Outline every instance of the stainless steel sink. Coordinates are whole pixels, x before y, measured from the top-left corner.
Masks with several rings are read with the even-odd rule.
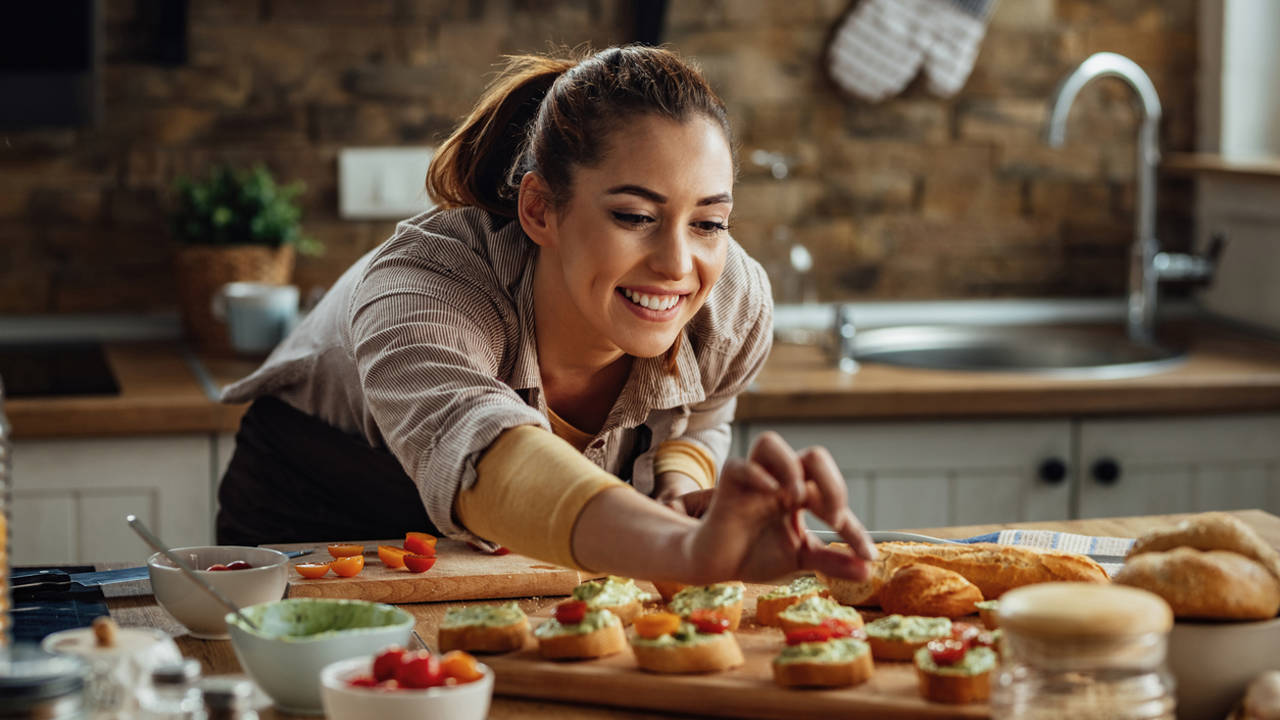
[[[1130,340],[1115,329],[1047,326],[919,325],[910,325],[858,330],[852,344],[853,359],[860,363],[882,363],[905,367],[970,371],[1031,373],[1064,377],[1093,378],[1133,377],[1164,371],[1185,360],[1185,351]]]

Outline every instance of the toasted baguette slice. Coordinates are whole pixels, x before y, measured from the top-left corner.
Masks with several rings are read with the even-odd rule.
[[[775,626],[779,625],[778,614],[794,604],[812,597],[831,598],[830,589],[822,586],[817,578],[809,576],[803,576],[794,580],[787,586],[780,586],[766,594],[758,596],[755,615],[757,624],[768,626]]]
[[[600,609],[607,610],[619,618],[624,626],[630,625],[643,611],[642,603],[637,600],[622,605],[610,606],[599,606],[595,609]]]
[[[873,657],[878,660],[893,661],[908,661],[912,659],[916,651],[925,646],[929,641],[911,642],[902,640],[868,637],[867,642],[871,649]]]
[[[998,605],[998,601],[992,600],[985,600],[975,604],[981,621],[986,628],[990,630],[995,630],[999,627],[997,611]]]
[[[848,663],[826,663],[812,662],[772,663],[773,674],[776,684],[785,687],[842,687],[860,684],[870,679],[874,671],[874,666],[871,652],[865,652]]]
[[[879,591],[883,584],[873,564],[871,574],[867,579],[859,581],[829,576],[820,572],[815,573],[830,590],[830,596],[838,602],[845,605],[864,607],[875,606],[879,605]]]
[[[603,657],[621,652],[627,645],[626,636],[621,623],[605,626],[591,632],[583,634],[570,633],[538,638],[540,656],[547,659],[587,659]]]
[[[932,565],[912,563],[899,567],[880,590],[880,604],[884,611],[892,614],[947,617],[954,618],[972,614],[976,611],[975,605],[984,598],[978,587],[956,572]]]
[[[686,618],[696,609],[710,609],[718,612],[730,621],[729,631],[735,631],[739,628],[743,609],[743,583],[736,581],[732,581],[709,586],[693,586],[687,587],[676,593],[669,604],[669,609],[673,612]],[[690,602],[691,598],[700,591],[705,591],[708,587],[713,588],[720,586],[733,586],[737,588],[736,600],[723,604],[713,605]]]
[[[826,619],[836,619],[845,622],[852,628],[860,628],[865,625],[859,612],[854,608],[842,605],[830,598],[825,598],[815,595],[791,606],[778,615],[778,626],[784,633],[795,630],[818,627]]]
[[[875,659],[903,661],[911,660],[917,650],[925,645],[931,640],[950,636],[952,628],[950,621],[944,618],[903,618],[899,616],[888,616],[876,620],[866,626],[867,642],[871,649]],[[900,622],[927,623],[927,627],[937,631],[922,634],[910,639],[899,637],[887,637],[882,628],[886,623],[893,623],[895,617]],[[895,635],[901,633],[888,633]]]
[[[721,671],[744,664],[744,657],[734,635],[728,631],[717,635],[701,636],[707,638],[692,644],[661,646],[633,644],[632,649],[640,668],[651,672],[664,673],[696,673]]]
[[[915,664],[920,692],[925,699],[934,702],[953,704],[964,704],[988,700],[990,693],[990,675],[996,664],[993,651],[983,648],[975,648],[968,652],[990,652],[990,667],[982,672],[966,675],[946,673],[926,661],[927,650],[922,650],[915,656]]]
[[[529,631],[529,624],[527,618],[523,618],[516,623],[503,626],[470,625],[446,628],[441,626],[438,635],[439,651],[443,653],[454,650],[462,650],[473,653],[503,653],[521,649],[524,645]]]

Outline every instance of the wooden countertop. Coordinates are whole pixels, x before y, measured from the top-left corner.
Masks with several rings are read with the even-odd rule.
[[[1183,333],[1190,352],[1185,363],[1173,369],[1144,377],[1107,380],[1068,380],[1007,373],[977,373],[925,370],[866,364],[852,376],[838,371],[815,346],[777,344],[756,382],[738,399],[738,421],[847,420],[1209,413],[1280,410],[1280,344],[1208,325]],[[235,431],[245,407],[218,404],[206,388],[223,386],[250,373],[259,364],[254,360],[195,357],[178,342],[164,343],[107,343],[106,355],[121,387],[120,395],[9,399],[4,407],[17,439]]]
[[[242,672],[229,641],[207,641],[194,639],[155,603],[152,595],[136,595],[145,584],[127,583],[103,588],[109,593],[108,604],[112,617],[123,626],[158,627],[172,634],[184,655],[201,661],[206,675],[238,674]],[[1008,528],[1036,528],[1103,536],[1135,537],[1151,530],[1174,525],[1189,515],[1151,516],[1044,522],[999,524],[913,530],[940,537],[967,537]],[[506,720],[512,718],[567,718],[573,720],[652,720],[665,714],[583,705],[574,705],[500,697],[494,697],[489,716],[493,720]],[[400,606],[417,617],[416,630],[429,641],[433,640],[449,603],[424,603]],[[1232,513],[1257,530],[1271,546],[1280,547],[1280,517],[1258,510],[1240,510]],[[518,601],[526,613],[535,613],[558,603],[561,598],[529,598]],[[260,714],[264,720],[295,717],[268,709]],[[98,569],[117,567],[104,565]]]

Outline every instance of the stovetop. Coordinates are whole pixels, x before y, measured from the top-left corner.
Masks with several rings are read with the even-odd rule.
[[[0,343],[0,380],[7,398],[80,395],[118,395],[120,390],[108,364],[100,342],[49,342]]]

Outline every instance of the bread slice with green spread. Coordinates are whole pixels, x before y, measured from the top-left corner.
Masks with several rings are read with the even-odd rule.
[[[859,684],[870,679],[874,671],[871,649],[867,643],[853,638],[836,638],[820,642],[807,642],[786,646],[772,662],[773,675],[776,683],[784,687],[841,687]]]
[[[953,623],[947,618],[914,616],[890,615],[871,621],[864,627],[873,656],[878,660],[891,660],[910,661],[918,650],[931,640],[950,637]]]
[[[864,624],[861,615],[855,608],[839,604],[835,600],[814,595],[794,604],[782,611],[778,616],[778,625],[784,632],[797,629],[818,627],[826,620],[839,620],[851,629],[861,628]]]
[[[631,624],[642,611],[644,603],[656,601],[657,597],[639,588],[632,579],[615,576],[609,576],[603,579],[584,582],[574,588],[572,595],[574,599],[586,602],[589,609],[596,610],[602,609],[610,611],[626,626]]]
[[[539,654],[546,659],[589,659],[607,656],[620,652],[628,646],[621,621],[608,610],[587,610],[577,622],[564,622],[556,618],[547,619],[534,630],[534,636],[538,639]]]
[[[927,646],[919,649],[914,656],[920,692],[925,699],[935,702],[954,704],[962,704],[984,701],[989,698],[991,671],[996,667],[998,659],[996,652],[991,648],[979,646],[968,647],[954,657],[948,657],[939,653],[953,653],[951,649],[934,650]]]
[[[757,599],[756,610],[756,623],[768,626],[778,626],[778,614],[794,604],[811,597],[830,597],[830,590],[816,576],[806,575],[794,579],[788,585],[777,587]]]
[[[695,610],[706,610],[714,611],[725,617],[730,623],[729,630],[737,630],[740,624],[742,612],[745,585],[739,581],[731,581],[711,585],[686,587],[675,594],[668,605],[670,611],[687,619]]]
[[[499,653],[517,650],[524,646],[530,628],[527,617],[515,601],[499,605],[479,605],[448,608],[438,631],[438,645],[441,652],[460,650],[475,653]]]
[[[733,633],[728,631],[712,632],[703,632],[693,623],[681,621],[678,627],[671,632],[652,637],[644,637],[637,633],[630,641],[638,666],[647,671],[659,673],[698,673],[722,671],[744,664],[744,657]]]
[[[999,627],[997,613],[997,609],[999,604],[999,600],[985,600],[975,604],[978,612],[980,619],[984,626],[991,630],[995,630]]]

